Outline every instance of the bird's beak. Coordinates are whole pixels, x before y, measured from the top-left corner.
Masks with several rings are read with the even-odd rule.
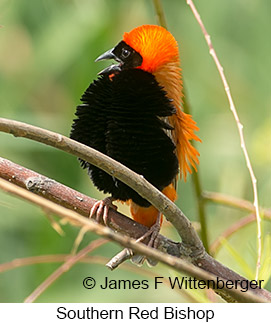
[[[114,54],[113,53],[113,49],[115,48],[111,49],[100,55],[95,61],[96,62],[103,60],[111,59],[115,59],[116,58]]]
[[[99,56],[95,61],[96,62],[103,60],[113,59],[118,62],[122,63],[116,56],[113,52],[114,48],[112,48]],[[100,72],[99,71],[98,75],[109,74],[110,74],[122,71],[121,70],[120,65],[111,64],[113,65],[111,65]]]

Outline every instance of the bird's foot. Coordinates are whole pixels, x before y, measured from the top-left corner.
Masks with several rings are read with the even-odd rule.
[[[159,241],[160,240],[156,238],[158,237],[160,230],[160,216],[159,218],[159,222],[157,221],[153,224],[145,234],[136,240],[137,242],[141,242],[145,240],[146,238],[150,237],[150,239],[147,245],[148,246],[157,249]]]
[[[102,200],[95,202],[90,211],[90,213],[89,217],[96,220],[99,223],[104,223],[107,227],[108,225],[108,216],[109,208],[113,208],[113,209],[117,210],[117,207],[111,203],[115,200],[115,199],[111,197],[108,197],[103,200]]]
[[[156,220],[156,221],[149,229],[145,234],[136,240],[137,242],[141,242],[145,240],[146,238],[150,237],[150,239],[148,243],[147,242],[147,246],[157,249],[157,248],[159,244],[159,240],[158,236],[160,231],[161,225],[161,213],[159,213],[159,215]],[[146,259],[147,263],[151,266],[157,265],[157,261],[152,259],[147,258],[144,256],[138,255],[136,255],[132,257],[132,261],[138,265],[142,265]]]
[[[157,265],[157,261],[138,254],[134,254],[133,250],[129,248],[125,248],[110,260],[106,265],[107,266],[112,270],[116,269],[118,266],[128,259],[131,259],[132,262],[139,266],[143,265],[144,261],[146,260],[148,265],[153,266]],[[136,240],[136,242],[141,242],[148,238],[150,235],[150,239],[147,245],[149,246],[157,249],[159,243],[159,239],[158,236],[160,231],[161,223],[161,215],[160,213],[156,221],[153,226],[152,225],[146,233]]]

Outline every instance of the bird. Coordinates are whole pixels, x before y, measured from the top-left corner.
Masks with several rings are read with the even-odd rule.
[[[191,115],[185,113],[182,108],[183,96],[183,88],[178,45],[173,35],[163,27],[156,25],[143,25],[124,33],[122,40],[113,48],[105,52],[97,58],[96,62],[103,60],[114,60],[115,62],[100,72],[97,79],[92,82],[81,97],[82,104],[78,105],[73,122],[70,137],[105,154],[126,166],[143,177],[174,202],[177,197],[176,188],[178,177],[186,180],[187,174],[192,172],[192,167],[196,172],[199,161],[199,152],[192,144],[192,140],[201,141],[195,132],[199,130]],[[94,204],[90,213],[91,218],[95,216],[101,221],[100,216],[106,223],[109,207],[115,207],[112,201],[116,200],[130,204],[130,212],[134,220],[148,227],[148,231],[141,240],[151,235],[150,245],[155,247],[155,242],[162,223],[162,214],[148,201],[123,182],[84,160],[80,159],[81,166],[87,169],[89,176],[96,187],[101,191],[110,196]]]

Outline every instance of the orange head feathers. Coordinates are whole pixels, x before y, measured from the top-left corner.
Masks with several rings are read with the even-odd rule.
[[[162,27],[155,25],[144,25],[134,29],[128,33],[125,33],[123,37],[123,41],[131,47],[142,56],[143,60],[141,66],[138,67],[150,73],[155,72],[158,68],[170,62],[178,60],[179,62],[178,45],[172,34]]]

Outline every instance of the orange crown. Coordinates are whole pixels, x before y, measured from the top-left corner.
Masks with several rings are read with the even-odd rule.
[[[178,49],[178,45],[171,33],[164,28],[160,26],[154,25],[144,25],[134,29],[128,33],[124,33],[123,40],[131,47],[143,57],[143,61],[140,68],[151,73],[157,70],[160,66],[169,62],[174,61],[179,59]]]

